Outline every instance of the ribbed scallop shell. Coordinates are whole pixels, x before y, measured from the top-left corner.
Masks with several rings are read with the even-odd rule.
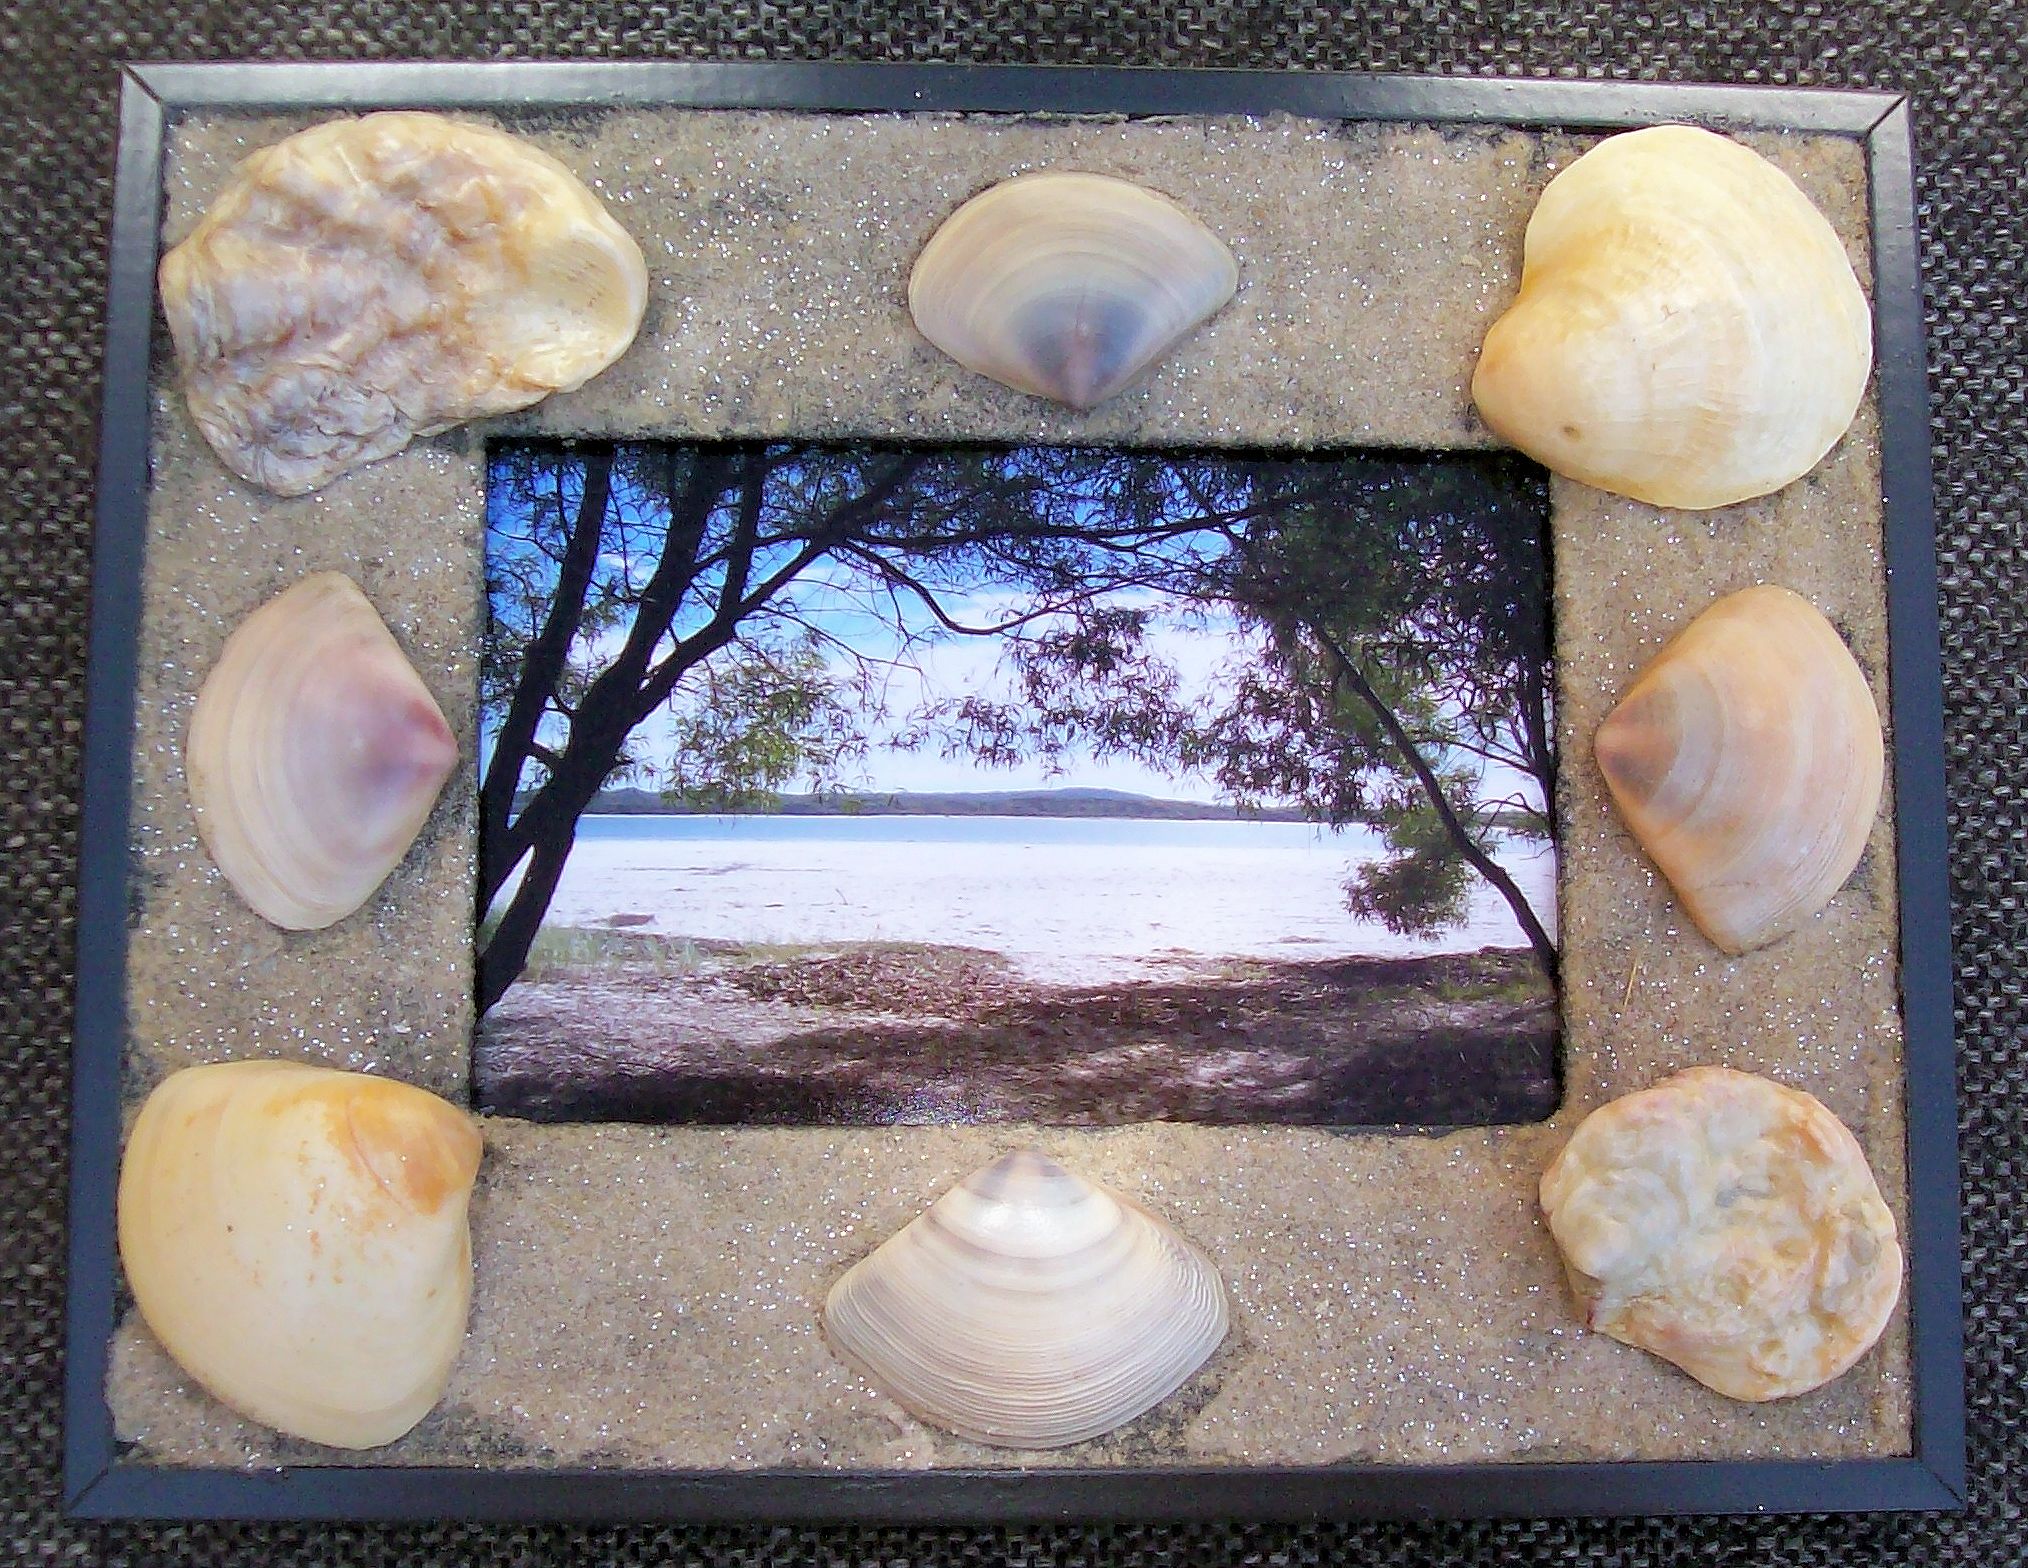
[[[993,187],[964,204],[934,234],[915,264],[909,286],[909,309],[923,336],[962,365],[1016,389],[1084,409],[1104,401],[1136,380],[1233,296],[1239,275],[1232,254],[1209,228],[1168,198],[1122,180],[1090,173],[1026,174]]]
[[[1554,470],[1589,484],[1670,508],[1712,508],[1775,491],[1814,468],[1848,428],[1862,395],[1871,363],[1871,315],[1846,253],[1831,226],[1787,176],[1748,148],[1704,130],[1676,124],[1609,137],[1550,181],[1527,227],[1520,295],[1487,334],[1472,386],[1480,412],[1495,433]]]
[[[456,741],[429,691],[359,588],[339,572],[314,573],[259,609],[234,631],[199,693],[190,725],[184,762],[201,838],[222,872],[251,907],[277,925],[297,930],[327,927],[362,905],[405,855],[457,761]]]
[[[1721,948],[1734,955],[1765,945],[1796,929],[1830,901],[1857,864],[1870,835],[1883,787],[1884,750],[1879,716],[1865,678],[1837,632],[1809,602],[1785,588],[1765,584],[1729,595],[1710,606],[1664,647],[1597,731],[1594,749],[1607,785],[1630,829],[1676,890],[1699,927]]]
[[[439,1399],[463,1340],[472,1287],[467,1204],[481,1156],[481,1137],[471,1119],[433,1094],[391,1080],[286,1062],[243,1061],[185,1069],[167,1078],[143,1104],[124,1153],[117,1199],[121,1261],[142,1317],[174,1361],[223,1403],[282,1432],[340,1448],[367,1448],[393,1441],[411,1428]]]
[[[1208,1259],[1166,1223],[1036,1151],[1009,1154],[967,1177],[835,1283],[823,1312],[832,1345],[910,1410],[938,1426],[983,1443],[1026,1448],[1059,1447],[1098,1436],[1139,1416],[1173,1393],[1210,1357],[1228,1330],[1224,1288]]]
[[[159,282],[191,413],[220,458],[240,476],[280,494],[300,494],[425,434],[474,417],[520,408],[581,384],[620,356],[638,329],[646,303],[647,273],[640,249],[562,162],[504,132],[420,112],[389,112],[322,124],[255,153],[243,162],[193,232],[162,259]]]

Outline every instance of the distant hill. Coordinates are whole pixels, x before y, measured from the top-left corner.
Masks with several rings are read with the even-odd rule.
[[[1018,816],[1068,818],[1127,818],[1177,820],[1257,820],[1294,822],[1308,820],[1295,808],[1244,810],[1229,804],[1162,799],[1109,789],[1065,788],[1041,790],[954,792],[856,792],[837,794],[785,794],[765,814],[789,816],[848,815],[879,816]],[[665,800],[658,792],[636,788],[620,788],[599,792],[588,809],[593,814],[648,815],[714,814]]]

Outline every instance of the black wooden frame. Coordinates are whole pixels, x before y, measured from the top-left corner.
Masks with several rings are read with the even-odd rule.
[[[147,65],[124,73],[113,227],[87,708],[74,1063],[64,1497],[74,1516],[552,1520],[876,1519],[945,1522],[1093,1518],[1534,1516],[1961,1508],[1965,1490],[1964,1390],[1941,685],[1926,377],[1909,102],[1894,93],[1261,72],[947,66],[515,64]],[[1685,119],[1724,129],[1829,131],[1863,140],[1869,173],[1885,515],[1904,1018],[1914,1453],[1892,1458],[1285,1468],[979,1469],[922,1472],[515,1470],[359,1465],[250,1472],[138,1464],[122,1455],[104,1393],[118,1302],[114,1199],[120,1145],[131,752],[149,465],[148,390],[166,122],[181,111],[341,111],[393,106],[484,109],[579,109],[624,106],[1155,115],[1291,113],[1322,118],[1608,130]]]

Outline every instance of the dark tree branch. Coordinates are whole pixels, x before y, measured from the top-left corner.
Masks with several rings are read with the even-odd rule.
[[[1524,686],[1521,705],[1529,767],[1541,788],[1545,816],[1553,820],[1555,805],[1554,787],[1555,747],[1548,720],[1547,658],[1524,660]]]
[[[634,707],[647,659],[666,631],[694,577],[695,554],[729,475],[730,459],[723,453],[700,454],[679,494],[672,491],[669,541],[643,593],[625,644],[613,661],[590,683],[577,705],[566,742],[542,787],[495,840],[501,850],[481,881],[483,907],[489,907],[517,863],[538,844],[575,831],[575,822],[617,763],[628,734],[639,719]],[[513,897],[518,904],[531,886],[526,876]],[[674,484],[674,460],[665,475]],[[494,942],[506,940],[496,931]]]
[[[559,833],[538,843],[528,856],[523,878],[477,958],[477,1002],[482,1016],[521,975],[529,950],[545,916],[574,844],[577,816],[572,816]]]
[[[732,474],[730,456],[718,450],[697,454],[680,495],[674,490],[678,457],[673,449],[667,454],[666,481],[671,487],[671,517],[664,548],[635,607],[634,617],[621,650],[588,687],[571,741],[578,742],[577,729],[583,728],[594,748],[611,740],[615,750],[637,718],[635,698],[656,646],[667,635],[677,612],[697,578],[697,552]],[[607,734],[617,725],[619,734]]]
[[[970,625],[960,622],[945,609],[934,589],[881,554],[858,544],[841,545],[839,552],[859,561],[879,576],[887,587],[907,591],[939,625],[953,634],[978,638],[1000,636],[1129,587],[1153,586],[1153,578],[1109,576],[1086,587],[1067,592],[1063,597],[1048,599],[1037,609],[988,625]]]
[[[1309,629],[1348,684],[1386,732],[1413,773],[1458,851],[1504,897],[1553,984],[1559,976],[1560,960],[1557,948],[1512,877],[1480,846],[1452,806],[1436,774],[1400,720],[1349,653],[1323,627],[1312,625]]]
[[[586,689],[565,746],[557,753],[542,787],[497,839],[499,854],[482,879],[482,911],[489,908],[516,864],[527,858],[528,867],[480,956],[478,1010],[486,1012],[520,973],[562,871],[578,820],[609,776],[635,726],[671,695],[683,675],[735,640],[742,620],[787,586],[818,557],[872,524],[928,459],[927,453],[899,458],[881,480],[833,512],[790,559],[755,587],[749,581],[761,526],[765,485],[773,461],[763,448],[742,453],[736,482],[730,453],[715,450],[698,456],[677,495],[673,454],[665,471],[672,493],[667,543],[642,594],[624,646]],[[649,662],[698,578],[698,551],[729,484],[736,484],[739,498],[716,609],[704,627],[686,637],[652,671]]]
[[[597,559],[610,498],[614,455],[610,448],[598,448],[586,455],[584,487],[545,621],[523,656],[521,671],[497,736],[480,792],[480,914],[482,918],[512,865],[488,864],[489,848],[504,843],[515,796],[546,706],[566,668],[571,647],[580,626]],[[560,515],[563,507],[560,483],[557,498]]]

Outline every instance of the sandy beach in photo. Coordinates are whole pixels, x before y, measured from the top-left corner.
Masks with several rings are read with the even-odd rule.
[[[484,1020],[474,1061],[481,1102],[500,1112],[546,1119],[887,1123],[962,1120],[1106,1124],[1146,1119],[1432,1125],[1537,1119],[1555,1105],[1556,995],[1502,900],[1476,884],[1463,921],[1433,936],[1406,937],[1346,912],[1342,883],[1380,847],[1364,827],[1335,834],[1298,822],[982,817],[612,817],[586,818],[528,971]],[[1553,908],[1555,856],[1544,846],[1519,845],[1510,868],[1540,908]]]

